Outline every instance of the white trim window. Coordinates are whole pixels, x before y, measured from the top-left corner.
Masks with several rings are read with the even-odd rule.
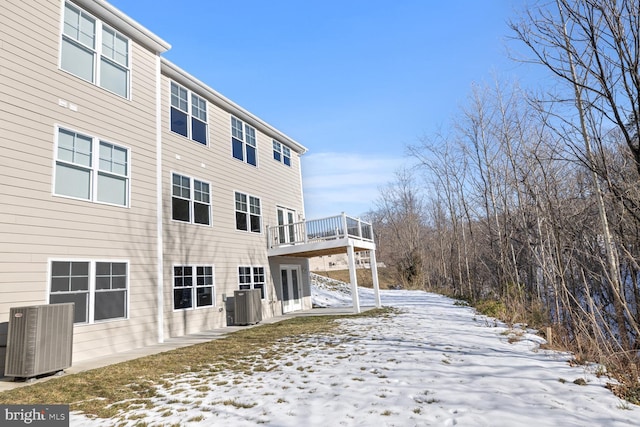
[[[238,119],[232,116],[231,119],[232,141],[232,156],[237,159],[257,167],[257,155],[256,132],[254,128]]]
[[[172,220],[187,222],[203,225],[211,225],[211,207],[210,184],[205,182],[172,172]]]
[[[202,266],[174,266],[174,289],[173,293],[174,303],[174,310],[180,310],[204,307],[210,307],[215,306],[215,299],[214,268],[210,265]]]
[[[129,206],[130,169],[129,164],[129,149],[86,135],[62,128],[57,128],[54,194],[91,201],[121,206]]]
[[[279,142],[273,139],[273,156],[274,160],[282,163],[287,166],[291,166],[291,152],[290,148]]]
[[[128,315],[128,262],[93,261],[51,261],[49,303],[51,304],[71,302],[75,303],[75,313],[74,323],[92,323],[109,320],[126,319]]]
[[[261,299],[265,299],[265,268],[261,266],[238,266],[238,274],[239,288],[240,290],[259,289],[261,290]]]
[[[235,192],[235,206],[236,228],[237,230],[254,232],[255,233],[261,233],[261,203],[259,198],[239,192]]]
[[[208,126],[207,123],[207,101],[201,97],[174,82],[171,82],[171,98],[170,121],[171,131],[191,139],[204,145],[207,145]]]
[[[64,8],[64,16],[61,41],[60,68],[83,79],[125,98],[129,98],[130,90],[130,40],[71,3],[66,2]]]

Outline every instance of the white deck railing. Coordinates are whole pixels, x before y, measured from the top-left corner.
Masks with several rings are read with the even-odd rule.
[[[350,217],[343,213],[341,215],[315,220],[309,220],[283,225],[268,227],[268,242],[269,248],[326,241],[331,240],[351,238],[371,242],[373,241],[373,232],[371,224],[356,218]]]

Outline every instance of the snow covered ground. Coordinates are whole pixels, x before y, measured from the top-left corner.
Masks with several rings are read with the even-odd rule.
[[[269,370],[243,374],[192,373],[174,378],[170,387],[161,389],[154,408],[130,412],[128,425],[242,426],[472,426],[640,426],[640,410],[618,399],[605,388],[607,378],[595,376],[595,367],[569,367],[570,355],[538,349],[542,339],[524,331],[513,331],[491,319],[478,315],[470,308],[454,304],[452,300],[442,296],[416,291],[381,291],[383,305],[397,307],[402,313],[386,318],[362,318],[342,320],[339,335],[313,337],[279,344],[282,359]],[[350,297],[346,289],[335,285],[319,284],[313,291],[314,303],[324,306],[350,305]],[[112,426],[122,420],[91,420],[79,415],[72,415],[71,426]],[[362,306],[373,305],[373,291],[360,288]]]

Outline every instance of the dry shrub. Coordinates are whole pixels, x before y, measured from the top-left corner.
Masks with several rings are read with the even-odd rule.
[[[478,301],[474,304],[475,309],[479,311],[481,314],[498,319],[505,321],[507,321],[507,310],[506,306],[503,302],[499,300],[486,299]]]
[[[607,371],[610,377],[616,380],[616,383],[608,383],[607,388],[611,390],[616,396],[636,405],[640,405],[640,373],[639,369],[640,359],[636,352],[626,352],[609,355],[602,363],[607,367]]]
[[[592,363],[597,363],[604,368],[600,374],[605,374],[615,382],[608,383],[607,388],[613,392],[616,396],[632,404],[640,405],[640,358],[636,352],[617,352],[608,346],[600,342],[585,331],[573,331],[560,325],[554,325],[550,327],[553,337],[553,341],[541,347],[563,351],[570,351],[574,356],[569,364],[576,365],[586,365]]]

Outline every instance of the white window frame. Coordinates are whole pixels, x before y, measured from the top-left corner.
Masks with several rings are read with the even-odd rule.
[[[262,290],[261,295],[261,299],[266,299],[267,295],[266,283],[266,279],[267,275],[265,266],[260,265],[238,265],[237,271],[238,273],[238,290],[260,289]],[[249,269],[249,281],[244,280],[242,279],[247,277],[247,273],[242,271],[241,269]],[[262,277],[262,281],[258,281],[256,280],[259,275],[263,276]],[[256,288],[256,285],[261,285],[261,287]]]
[[[276,140],[272,140],[273,150],[273,156],[274,160],[283,164],[286,166],[291,167],[291,152],[290,148]]]
[[[184,311],[208,309],[217,307],[216,298],[215,264],[174,264],[172,267],[172,303],[173,311]],[[176,277],[175,272],[176,268],[192,268],[191,280],[192,282],[191,286],[186,286],[176,287],[175,282]],[[188,288],[191,292],[191,307],[177,308],[176,309],[175,290],[179,288],[184,289]],[[211,288],[211,305],[198,305],[198,289],[202,289],[205,288]],[[211,284],[198,285],[198,268],[211,268]]]
[[[171,220],[177,222],[194,224],[199,226],[212,227],[212,196],[211,192],[212,186],[210,182],[201,179],[195,178],[189,175],[180,172],[172,171],[170,174],[170,182],[171,212]],[[175,219],[173,213],[173,208],[174,198],[188,201],[189,205],[189,220],[187,221],[179,219]],[[189,179],[189,198],[179,195],[174,194],[174,176]],[[195,204],[206,205],[208,208],[208,224],[197,222],[195,220]],[[196,200],[196,182],[208,185],[208,202],[206,203],[200,200]]]
[[[131,39],[119,32],[74,3],[65,0],[62,5],[60,36],[59,65],[59,69],[91,83],[109,92],[126,99],[131,99],[131,78],[132,46]],[[65,18],[67,6],[79,12],[81,16],[87,17],[94,21],[93,46],[89,46],[81,41],[65,33]],[[93,59],[91,78],[87,79],[63,67],[63,46],[65,42],[75,46],[91,54]],[[125,72],[125,88],[126,94],[122,94],[110,89],[102,84],[102,80],[103,60],[110,64],[115,68],[118,68]],[[103,31],[111,32],[115,38],[120,39],[126,42],[125,64],[106,54],[106,49],[103,48]]]
[[[118,143],[114,143],[109,140],[98,137],[85,132],[75,130],[66,126],[55,125],[55,135],[53,163],[53,171],[54,176],[52,188],[52,194],[55,196],[87,201],[95,203],[128,208],[130,206],[131,190],[131,148]],[[91,140],[90,161],[90,165],[83,165],[76,162],[70,161],[60,158],[60,136],[61,132],[70,133]],[[59,176],[58,165],[63,168],[81,170],[89,173],[89,192],[88,197],[80,197],[56,192]],[[124,181],[125,203],[123,204],[106,201],[97,199],[100,197],[99,187],[100,176]],[[107,146],[114,147],[126,153],[125,166],[126,172],[123,174],[101,168],[101,146]]]
[[[252,166],[258,167],[257,133],[255,128],[251,126],[234,116],[231,116],[230,124],[231,128],[232,157],[237,160]],[[249,153],[250,147],[253,149],[254,153],[255,164],[250,162],[249,161]],[[237,147],[236,140],[240,145],[240,153],[242,158],[237,157]]]
[[[169,128],[173,133],[189,139],[203,146],[209,145],[208,103],[206,99],[174,81],[170,81],[169,102],[170,113]],[[186,135],[176,131],[173,127],[173,120],[171,119],[173,112],[174,109],[186,115],[187,124],[186,125]],[[176,105],[174,101],[173,87],[186,92],[186,111],[180,104]],[[204,131],[205,141],[203,142],[194,138],[193,125],[194,120],[196,120],[204,125]],[[199,105],[197,107],[193,104],[201,104],[204,103],[204,109]]]
[[[130,289],[131,271],[130,267],[131,263],[128,259],[98,259],[76,258],[72,259],[66,258],[52,258],[48,260],[47,283],[47,302],[49,305],[52,294],[64,295],[73,294],[73,291],[65,292],[52,292],[53,266],[53,262],[74,263],[88,263],[88,283],[87,318],[86,322],[74,322],[74,326],[78,326],[128,320],[130,316]],[[124,290],[125,294],[125,316],[121,317],[95,320],[95,309],[96,293],[107,292],[106,290],[100,290],[96,289],[96,275],[98,263],[117,263],[126,265],[126,282]]]
[[[234,203],[234,215],[235,229],[238,231],[258,234],[262,234],[263,229],[262,218],[262,211],[263,211],[261,198],[250,194],[239,191],[234,191],[234,195],[233,199]],[[246,215],[246,229],[242,229],[238,228],[237,214],[241,213]],[[237,196],[239,195],[245,197],[246,210],[242,210],[238,209],[238,203]],[[251,226],[252,222],[251,220],[252,216],[258,218],[260,230],[258,231],[253,231]],[[258,200],[259,215],[252,212],[252,206],[255,207],[255,203],[253,206],[252,201]]]

